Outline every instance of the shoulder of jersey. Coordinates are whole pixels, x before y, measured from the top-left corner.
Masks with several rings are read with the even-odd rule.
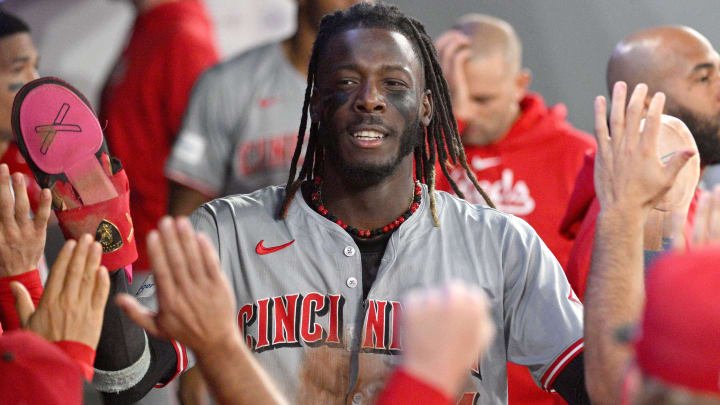
[[[471,203],[452,194],[443,191],[435,190],[437,208],[440,216],[449,215],[459,215],[478,220],[485,219],[495,221],[505,221],[510,217],[514,217],[513,215],[507,214],[493,208],[484,205]]]
[[[252,218],[258,220],[264,218],[271,220],[279,220],[279,210],[283,200],[285,187],[283,186],[270,186],[258,190],[248,194],[241,194],[233,195],[217,199],[207,203],[208,207],[219,216],[226,212],[232,212],[236,218]]]
[[[203,75],[204,79],[231,76],[235,79],[243,79],[237,74],[251,74],[258,73],[258,70],[273,53],[278,45],[276,42],[267,44],[252,48],[246,51],[242,52],[207,69]],[[224,86],[228,82],[223,82]]]

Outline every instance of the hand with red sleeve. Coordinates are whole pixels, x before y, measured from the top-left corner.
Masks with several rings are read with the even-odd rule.
[[[60,252],[51,270],[44,293],[37,307],[35,307],[26,288],[18,282],[11,282],[11,288],[16,300],[16,307],[22,327],[32,331],[50,341],[54,342],[74,358],[81,363],[86,372],[86,376],[91,375],[95,352],[100,336],[103,321],[105,305],[109,294],[110,281],[107,269],[100,265],[102,246],[87,233],[77,241],[71,240],[67,242]]]
[[[12,187],[10,184],[11,178],[7,164],[0,164],[0,322],[6,330],[16,329],[20,326],[14,307],[14,299],[9,286],[11,282],[19,282],[26,286],[34,303],[38,303],[42,293],[42,286],[38,272],[34,270],[41,258],[45,244],[47,223],[49,216],[51,199],[49,190],[43,190],[40,194],[39,203],[35,217],[31,218],[30,204],[28,198],[25,176],[18,172],[12,176]]]

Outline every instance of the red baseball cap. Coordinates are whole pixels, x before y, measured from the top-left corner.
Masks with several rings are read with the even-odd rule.
[[[679,254],[672,254],[658,259],[651,269],[646,281],[647,301],[638,338],[635,343],[637,363],[644,374],[656,378],[669,384],[712,395],[720,395],[720,296],[717,291],[720,286],[720,246],[713,246]]]
[[[28,404],[65,405],[83,404],[83,375],[79,366],[57,346],[31,332],[22,330],[17,330],[0,335],[0,394],[0,405],[8,404],[21,405]]]

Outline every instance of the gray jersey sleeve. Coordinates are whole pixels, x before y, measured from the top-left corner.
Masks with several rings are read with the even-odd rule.
[[[562,368],[582,350],[582,341],[583,331],[582,318],[583,306],[573,293],[561,267],[551,252],[528,224],[519,218],[512,217],[515,226],[509,228],[506,243],[503,249],[505,279],[504,294],[504,315],[505,333],[508,361],[527,366],[536,382],[541,388],[549,390],[553,381]],[[523,245],[524,251],[516,248]]]
[[[212,197],[221,195],[234,151],[233,144],[233,127],[238,118],[229,108],[236,106],[228,100],[228,86],[232,84],[226,82],[222,64],[205,72],[194,86],[183,120],[183,124],[166,165],[166,176],[172,180],[199,191]],[[240,104],[239,111],[245,108]]]

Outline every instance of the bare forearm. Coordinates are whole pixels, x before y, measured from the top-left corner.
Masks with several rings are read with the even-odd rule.
[[[631,354],[627,346],[617,340],[616,336],[618,329],[636,323],[641,313],[644,300],[643,257],[643,226],[646,214],[616,207],[602,210],[598,218],[595,242],[585,298],[585,369],[588,391],[593,402],[597,404],[610,404],[619,403],[623,373]]]
[[[277,405],[284,405],[288,404],[276,387],[271,378],[262,368],[239,337],[226,342],[222,347],[215,347],[208,351],[198,354],[198,366],[202,372],[212,393],[218,402],[224,405],[264,404]]]
[[[170,181],[170,195],[168,209],[168,213],[172,216],[189,216],[197,207],[210,200],[211,198],[200,192],[184,185]]]

